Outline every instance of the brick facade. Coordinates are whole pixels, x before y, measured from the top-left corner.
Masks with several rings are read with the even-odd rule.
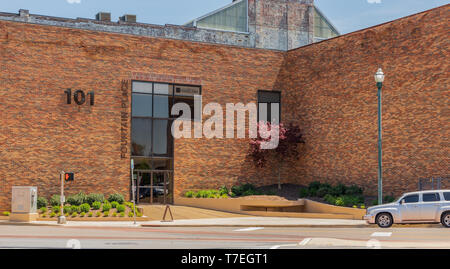
[[[130,146],[130,87],[124,88],[122,82],[138,78],[191,81],[192,85],[201,82],[203,103],[255,103],[258,89],[282,90],[282,116],[285,122],[297,122],[305,132],[306,144],[301,146],[302,155],[299,161],[286,163],[281,173],[283,182],[304,184],[317,179],[361,184],[371,191],[376,187],[376,91],[372,76],[380,65],[387,75],[384,89],[383,113],[385,190],[399,192],[415,189],[418,177],[448,174],[448,51],[447,24],[449,5],[424,13],[288,52],[283,52],[91,31],[4,21],[0,21],[0,149],[0,209],[7,210],[10,205],[12,185],[38,186],[39,195],[48,197],[59,192],[59,170],[69,170],[76,173],[76,182],[65,187],[68,195],[79,191],[108,193],[121,192],[128,195],[130,187],[129,152],[123,152],[123,144]],[[248,141],[244,139],[180,139],[175,142],[175,195],[186,189],[210,188],[246,182],[262,185],[276,183],[277,172],[271,168],[256,169],[247,157]],[[66,104],[66,88],[95,91],[95,106]]]
[[[354,183],[364,186],[370,193],[377,193],[377,137],[377,88],[373,77],[378,67],[382,67],[386,77],[383,87],[382,106],[383,146],[383,182],[385,194],[399,194],[406,191],[415,191],[418,187],[418,179],[449,175],[449,89],[449,54],[448,21],[450,5],[443,7],[305,47],[289,51],[277,82],[278,87],[283,89],[284,117],[299,124],[304,131],[306,142],[302,156],[294,169],[300,184],[315,180]]]

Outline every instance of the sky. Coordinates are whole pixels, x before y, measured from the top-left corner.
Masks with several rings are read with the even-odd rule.
[[[6,12],[17,13],[19,9],[29,9],[31,14],[49,15],[58,17],[75,18],[79,17],[92,18],[100,11],[111,12],[113,21],[117,21],[119,16],[126,14],[136,14],[138,22],[157,24],[182,24],[231,3],[232,0],[118,0],[0,0],[0,12]],[[316,5],[342,34],[351,32],[393,20],[450,3],[450,0],[315,0]]]

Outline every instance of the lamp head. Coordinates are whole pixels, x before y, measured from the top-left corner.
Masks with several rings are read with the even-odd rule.
[[[380,67],[375,75],[375,81],[378,83],[383,83],[384,81],[385,76],[381,68]]]

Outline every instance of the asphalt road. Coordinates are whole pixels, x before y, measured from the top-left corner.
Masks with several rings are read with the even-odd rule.
[[[239,249],[273,249],[334,248],[441,248],[450,249],[450,229],[442,228],[394,228],[390,229],[368,228],[237,228],[229,227],[223,228],[217,227],[185,228],[181,227],[165,228],[119,227],[79,227],[25,226],[0,225],[0,248],[59,248],[104,249]]]

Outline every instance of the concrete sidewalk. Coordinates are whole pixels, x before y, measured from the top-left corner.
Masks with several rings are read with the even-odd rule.
[[[245,217],[243,218],[226,218],[202,219],[176,220],[172,222],[151,221],[140,224],[143,227],[319,227],[351,228],[364,227],[370,227],[364,220],[329,219],[294,218],[272,217]]]
[[[64,225],[57,224],[56,221],[37,221],[29,223],[21,223],[5,221],[0,221],[0,225],[22,225],[45,226],[81,227],[319,227],[349,228],[370,227],[364,221],[356,220],[331,219],[289,218],[266,217],[244,217],[240,218],[225,218],[203,219],[176,220],[172,222],[151,221],[139,222],[135,224],[131,221],[125,222],[118,221],[110,222],[99,222],[69,221]]]

